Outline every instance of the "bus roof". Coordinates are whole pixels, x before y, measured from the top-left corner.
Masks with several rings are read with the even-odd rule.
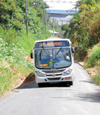
[[[51,37],[44,40],[39,40],[34,42],[37,43],[35,42],[40,42],[51,41],[58,41],[59,40],[63,41],[67,40],[71,45],[71,41],[69,39],[65,39],[56,37]]]

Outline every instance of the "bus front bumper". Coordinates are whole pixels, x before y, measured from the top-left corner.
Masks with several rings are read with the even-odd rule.
[[[74,80],[74,76],[72,72],[70,75],[64,76],[50,77],[40,77],[36,76],[36,83],[51,83],[62,82],[73,81]]]

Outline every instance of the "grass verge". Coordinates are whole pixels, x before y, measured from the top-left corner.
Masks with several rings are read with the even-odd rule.
[[[92,78],[96,84],[100,85],[100,43],[99,43],[95,45],[94,46],[93,48],[88,50],[88,53],[86,59],[85,57],[84,65],[83,65],[86,70],[90,73]]]
[[[29,76],[31,72],[32,73],[34,74],[34,70],[30,68],[27,68],[23,66],[16,64],[10,63],[3,61],[4,62],[0,62],[0,95],[4,94],[6,90],[6,92],[12,91],[11,90],[12,88],[18,85],[17,79],[23,76]]]
[[[37,40],[42,39],[46,39],[46,37],[50,35],[48,32],[43,32],[45,33],[39,32],[35,34],[34,34],[30,32],[27,34],[25,30],[19,32],[13,29],[8,30],[4,30],[1,26],[0,29],[0,95],[6,94],[4,93],[10,91],[11,91],[12,87],[15,87],[17,84],[17,80],[22,77],[25,76],[29,78],[31,81],[31,76],[34,75],[33,64],[27,60],[25,60],[25,56],[29,56],[33,47],[34,47],[34,42]]]

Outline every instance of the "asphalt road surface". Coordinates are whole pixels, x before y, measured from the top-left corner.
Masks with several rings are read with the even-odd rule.
[[[53,85],[49,85],[48,87],[38,88],[37,84],[34,81],[33,83],[22,86],[17,89],[11,94],[5,98],[1,100],[0,101],[0,115],[100,115],[100,90],[99,86],[96,86],[90,78],[90,77],[87,73],[82,67],[77,64],[75,64],[75,80],[73,86],[69,87],[67,87],[64,85],[57,84]]]

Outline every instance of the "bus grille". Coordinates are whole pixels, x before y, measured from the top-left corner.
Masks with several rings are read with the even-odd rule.
[[[48,78],[48,80],[60,80],[60,78]]]
[[[49,73],[60,73],[64,71],[66,69],[61,69],[63,70],[54,70],[50,71],[52,70],[48,71],[44,71],[42,72]]]
[[[61,74],[54,74],[56,75],[50,74],[46,74],[46,76],[53,76],[54,77],[59,76],[59,77],[63,75]]]

